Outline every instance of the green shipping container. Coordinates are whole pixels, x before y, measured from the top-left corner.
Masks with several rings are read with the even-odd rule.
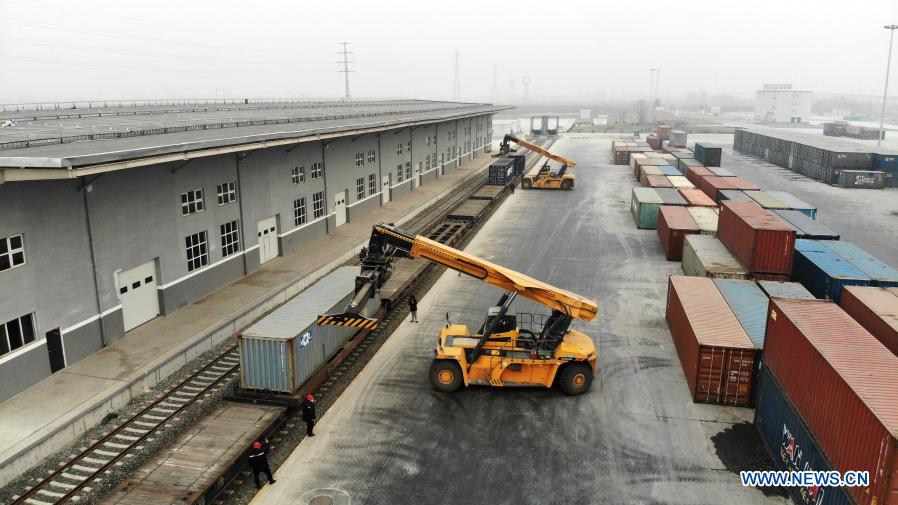
[[[656,229],[659,210],[664,201],[653,188],[645,187],[634,187],[631,199],[631,210],[638,229]]]

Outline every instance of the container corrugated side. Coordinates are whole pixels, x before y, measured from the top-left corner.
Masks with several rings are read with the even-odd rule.
[[[630,153],[629,158],[629,164],[635,175],[637,172],[637,165],[638,161],[643,159],[647,159],[647,155],[640,153]]]
[[[717,207],[717,203],[710,199],[704,192],[697,188],[691,187],[687,188],[683,187],[679,187],[678,190],[681,195],[689,206],[706,207]]]
[[[761,206],[766,209],[791,209],[791,207],[786,203],[780,200],[774,196],[764,191],[744,191],[744,193]]]
[[[850,263],[870,277],[874,286],[889,287],[898,287],[898,271],[886,264],[882,261],[854,244],[848,242],[836,241],[827,241],[822,243],[826,247]]]
[[[665,165],[663,166],[659,166],[660,169],[665,176],[682,176],[682,173],[678,169],[673,166],[669,165]]]
[[[737,175],[728,169],[717,166],[710,166],[706,168],[708,168],[714,175],[724,177],[733,177]]]
[[[684,273],[689,276],[720,278],[746,279],[749,275],[738,261],[720,242],[717,238],[709,235],[688,235],[684,240],[684,247],[681,267]]]
[[[663,205],[660,207],[657,225],[657,231],[667,260],[674,261],[678,261],[682,259],[684,237],[689,234],[698,234],[700,230],[691,216],[685,207]]]
[[[781,201],[789,205],[791,209],[799,211],[807,215],[812,219],[816,219],[817,208],[792,194],[784,191],[768,190],[767,193],[775,197]]]
[[[634,187],[632,191],[631,200],[631,212],[638,229],[655,229],[657,224],[657,220],[659,208],[664,202],[653,188],[641,187]]]
[[[749,406],[755,365],[757,354],[751,341],[710,279],[691,277],[672,276],[669,280],[666,317],[693,400],[699,402],[741,406]]]
[[[788,282],[776,281],[760,280],[756,282],[762,290],[766,293],[768,297],[788,298],[801,299],[816,299],[816,297],[801,284],[797,282]]]
[[[679,189],[695,189],[693,184],[685,177],[681,175],[675,175],[673,176],[668,176],[668,179],[672,187]]]
[[[694,151],[696,159],[700,161],[707,166],[720,166],[722,155],[722,148],[710,146],[700,143],[696,143]]]
[[[716,236],[719,216],[715,209],[704,207],[687,207],[687,211],[688,211],[699,228],[701,234]]]
[[[851,264],[828,249],[818,250],[804,249],[801,244],[804,240],[798,240],[793,261],[792,278],[804,285],[816,298],[831,299],[838,303],[843,286],[853,285],[868,286],[872,282],[870,278]]]
[[[796,238],[801,239],[828,240],[839,240],[840,236],[837,232],[816,220],[812,219],[802,212],[797,210],[774,210],[773,213],[792,226],[796,229]]]
[[[242,389],[262,390],[288,394],[293,392],[294,373],[292,350],[292,342],[287,339],[245,338],[241,337],[238,339],[240,358],[240,384]]]
[[[662,200],[665,206],[666,205],[686,206],[687,203],[678,190],[674,188],[654,188],[657,194]]]
[[[754,423],[767,450],[772,458],[777,470],[793,472],[806,471],[826,472],[834,469],[820,448],[814,436],[774,378],[764,367],[758,373],[756,404]],[[853,505],[841,487],[804,487],[794,486],[787,489],[795,504],[834,505]]]
[[[711,198],[716,201],[720,202],[719,191],[728,189],[749,190],[758,190],[759,188],[751,182],[739,177],[730,177],[706,176],[696,185],[701,189]]]
[[[666,176],[662,175],[649,175],[644,172],[642,176],[640,181],[643,186],[655,188],[671,188],[672,186],[670,182]]]
[[[753,202],[727,201],[722,202],[718,227],[718,236],[723,244],[731,251],[750,272],[784,274],[788,275],[791,271],[794,253],[795,231],[776,217]]]
[[[895,435],[898,431],[898,358],[838,306],[826,301],[792,300],[773,298],[771,302],[768,317],[764,364],[780,385],[818,441],[821,449],[838,471],[869,471],[870,487],[845,488],[855,502],[862,505],[898,503],[898,494],[895,495],[898,447]]]
[[[898,294],[885,288],[877,287],[847,286],[843,289],[839,303],[840,307],[898,357]]]
[[[701,180],[705,177],[713,176],[713,173],[707,168],[702,165],[688,165],[686,168],[685,175],[689,181],[699,188],[701,187]],[[681,163],[686,160],[680,160]]]
[[[751,340],[757,350],[763,349],[765,333],[768,297],[758,286],[754,281],[731,279],[713,279],[714,283]]]

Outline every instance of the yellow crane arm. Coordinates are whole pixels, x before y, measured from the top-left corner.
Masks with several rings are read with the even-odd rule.
[[[508,142],[513,142],[518,145],[553,160],[566,165],[570,168],[574,168],[576,166],[576,162],[565,157],[553,153],[539,146],[509,134],[506,134],[502,142],[502,146],[500,148],[500,153],[507,150]]]
[[[391,225],[379,224],[373,227],[372,235],[367,253],[372,259],[379,258],[381,263],[387,258],[398,254],[414,258],[424,258],[481,280],[506,291],[513,291],[526,298],[573,317],[589,321],[597,315],[598,307],[595,301],[553,286],[507,268],[492,263],[475,256],[421,236],[414,236]]]

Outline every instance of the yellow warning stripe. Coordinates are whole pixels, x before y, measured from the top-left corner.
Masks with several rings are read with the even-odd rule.
[[[377,328],[379,321],[362,318],[347,318],[342,320],[342,321],[332,316],[328,316],[320,316],[317,320],[317,324],[321,326],[330,325],[345,327],[349,327],[373,330]]]

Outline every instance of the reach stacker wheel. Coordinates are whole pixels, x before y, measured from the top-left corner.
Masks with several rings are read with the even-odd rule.
[[[431,366],[430,373],[430,378],[433,388],[438,391],[448,393],[457,391],[462,386],[462,373],[457,361],[441,359],[439,360],[434,360]]]
[[[561,189],[566,190],[571,190],[572,188],[572,182],[569,180],[564,180],[561,185]]]
[[[531,189],[532,187],[532,182],[528,179],[524,179],[521,184],[523,189]]]
[[[585,393],[590,387],[593,377],[592,369],[589,365],[582,363],[572,363],[563,367],[559,373],[558,384],[561,391],[567,395],[572,396]]]

